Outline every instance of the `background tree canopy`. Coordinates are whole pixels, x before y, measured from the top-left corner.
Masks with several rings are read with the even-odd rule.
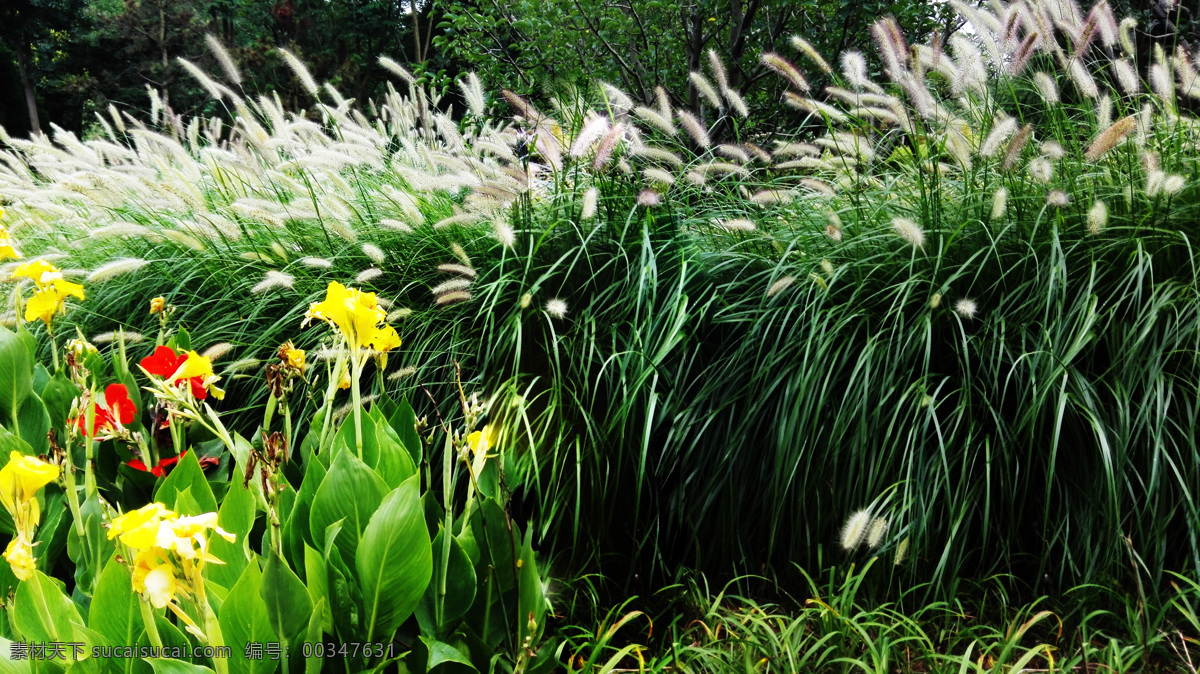
[[[169,91],[168,104],[177,112],[218,112],[216,105],[176,61],[184,57],[210,72],[221,72],[204,38],[214,34],[225,44],[248,78],[242,85],[249,93],[277,93],[287,104],[304,102],[302,90],[273,48],[284,47],[299,55],[317,78],[362,101],[379,93],[388,74],[377,63],[378,56],[387,54],[455,103],[458,91],[449,85],[461,73],[474,69],[490,89],[508,88],[536,98],[548,91],[603,80],[648,103],[661,85],[674,101],[695,106],[698,94],[688,81],[689,71],[710,72],[706,56],[710,49],[729,65],[729,82],[755,111],[795,115],[780,104],[779,83],[758,60],[763,51],[776,51],[802,63],[788,39],[801,34],[824,54],[856,47],[869,54],[868,24],[880,15],[892,13],[912,38],[955,29],[935,5],[918,0],[849,2],[841,0],[644,0],[520,0],[504,3],[487,0],[338,0],[334,2],[307,0],[14,0],[0,9],[4,29],[0,60],[0,124],[17,136],[54,124],[83,132],[108,105],[137,110],[147,108],[146,87]]]

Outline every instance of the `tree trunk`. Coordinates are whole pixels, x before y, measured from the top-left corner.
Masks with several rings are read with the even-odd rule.
[[[17,51],[17,62],[20,80],[25,93],[26,105],[30,123],[31,135],[41,134],[40,124],[36,100],[36,94],[30,74],[29,67],[31,60],[28,41],[22,39],[21,46]]]

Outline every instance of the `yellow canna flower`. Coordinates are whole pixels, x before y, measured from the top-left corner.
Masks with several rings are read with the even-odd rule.
[[[161,523],[156,536],[156,546],[161,549],[174,551],[180,558],[190,560],[201,557],[208,561],[223,563],[207,555],[207,541],[204,533],[210,530],[221,536],[231,543],[237,539],[235,535],[224,530],[217,525],[218,517],[216,512],[193,516],[181,516]]]
[[[9,462],[0,471],[0,502],[16,518],[16,512],[19,507],[28,505],[31,510],[29,520],[29,525],[36,525],[40,519],[40,511],[36,499],[37,492],[43,487],[59,477],[59,468],[35,457],[22,455],[19,451],[11,451]]]
[[[36,563],[32,553],[32,548],[22,535],[17,535],[10,542],[4,553],[4,558],[9,564],[14,575],[20,580],[24,581],[32,577],[36,568]]]
[[[135,511],[128,512],[114,519],[108,531],[108,540],[119,536],[122,543],[137,550],[146,550],[155,547],[157,541],[160,528],[164,521],[177,516],[162,504],[155,502]]]
[[[345,337],[351,349],[358,349],[366,346],[375,339],[375,334],[378,324],[386,319],[386,313],[378,304],[374,293],[367,293],[351,288],[347,288],[338,282],[330,282],[325,300],[311,304],[305,315],[304,324],[314,319],[321,320],[335,327]]]
[[[162,313],[165,307],[165,297],[160,296],[150,300],[150,314],[152,315]]]
[[[11,274],[11,279],[22,278],[28,278],[33,280],[40,290],[44,285],[43,276],[48,273],[51,274],[61,274],[60,270],[55,267],[45,260],[39,258],[38,260],[20,265]]]
[[[9,259],[20,259],[22,256],[14,247],[7,229],[0,225],[0,260]],[[2,216],[2,211],[0,211],[0,216]]]
[[[394,348],[399,348],[402,343],[397,333],[393,327],[385,324],[384,326],[374,329],[371,340],[371,346],[378,351],[385,353]]]
[[[189,379],[193,377],[199,377],[202,379],[206,379],[214,375],[211,358],[203,356],[195,351],[189,351],[185,361],[167,381],[169,385],[181,379]]]
[[[140,552],[135,560],[132,578],[132,588],[156,608],[161,609],[171,603],[181,588],[177,580],[177,569],[166,557],[162,549],[152,548]]]
[[[348,373],[348,372],[343,371],[341,378],[339,379],[338,388],[342,390],[348,389],[352,386],[352,382]]]
[[[467,444],[474,455],[481,453],[486,454],[490,448],[498,443],[499,437],[499,433],[496,427],[492,424],[488,424],[481,430],[472,432],[467,439]]]
[[[303,373],[306,367],[306,354],[304,350],[293,348],[285,348],[282,353],[285,365],[302,373]]]

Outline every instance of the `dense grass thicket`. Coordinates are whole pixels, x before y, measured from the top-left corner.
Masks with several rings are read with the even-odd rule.
[[[333,279],[379,292],[404,341],[381,380],[432,416],[431,400],[453,400],[454,363],[487,394],[515,459],[504,478],[561,569],[597,569],[630,593],[670,583],[680,565],[717,574],[766,573],[801,595],[810,587],[802,574],[875,562],[865,582],[877,600],[953,601],[993,583],[1013,598],[1129,596],[1140,605],[1165,608],[1200,570],[1200,301],[1196,102],[1200,95],[1197,57],[1171,44],[1157,45],[1150,63],[1131,59],[1136,26],[1101,3],[1085,12],[1071,2],[1047,0],[956,7],[968,24],[943,44],[909,45],[888,18],[875,24],[881,73],[855,52],[827,61],[798,39],[795,54],[765,54],[762,62],[789,82],[795,134],[765,138],[739,136],[741,96],[728,87],[719,54],[692,78],[704,106],[688,112],[665,98],[636,102],[609,86],[539,108],[515,95],[490,94],[473,76],[460,83],[470,109],[446,112],[390,60],[400,86],[381,101],[349,101],[293,64],[314,102],[294,112],[195,72],[227,114],[181,119],[153,99],[149,117],[101,116],[99,137],[4,138],[0,190],[12,236],[83,278],[90,295],[69,317],[90,337],[115,330],[153,332],[145,300],[163,293],[196,344],[207,345],[232,381],[226,408],[255,407],[265,394],[255,371],[283,340],[312,347],[318,336],[297,330],[305,306]],[[761,610],[737,624],[764,639],[787,639]]]

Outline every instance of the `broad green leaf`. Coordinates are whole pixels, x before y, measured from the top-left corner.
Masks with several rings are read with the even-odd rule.
[[[480,550],[480,564],[476,570],[479,576],[482,566],[489,566],[494,569],[494,577],[501,591],[506,592],[514,588],[517,580],[517,569],[514,556],[517,544],[509,525],[507,514],[504,510],[494,499],[488,498],[479,501],[479,510],[472,514],[471,523],[473,536]]]
[[[64,373],[60,372],[50,379],[40,395],[50,419],[51,427],[55,429],[63,430],[73,402],[80,393],[75,385],[66,377]]]
[[[194,451],[188,451],[178,462],[173,470],[159,486],[154,495],[154,500],[163,504],[170,509],[176,510],[177,493],[190,488],[191,496],[199,507],[199,512],[181,512],[186,515],[196,515],[217,511],[217,503]]]
[[[47,488],[43,493],[44,503],[42,507],[41,522],[34,535],[35,553],[40,569],[52,570],[65,549],[69,530],[72,526],[72,516],[65,501],[64,494]]]
[[[32,391],[33,365],[33,358],[22,339],[12,331],[0,325],[0,419],[12,430],[17,430],[16,421],[18,412],[21,406]]]
[[[10,655],[12,648],[13,642],[0,636],[0,655],[4,656],[0,658],[0,674],[30,674],[31,670],[31,661],[27,660],[11,660]]]
[[[51,420],[41,399],[31,391],[22,404],[18,412],[20,435],[33,449],[33,454],[46,455],[50,453],[47,433],[51,427]]]
[[[198,674],[213,673],[212,669],[205,667],[188,663],[181,660],[162,658],[144,658],[142,659],[152,667],[154,674]]]
[[[259,643],[278,642],[279,638],[271,628],[266,604],[260,594],[262,576],[257,561],[251,561],[236,584],[231,589],[221,607],[219,622],[225,644],[229,646],[234,656],[227,660],[231,674],[258,673],[273,672],[280,663],[269,659],[251,660],[242,657],[248,643]]]
[[[419,639],[426,647],[428,654],[426,668],[427,672],[444,663],[451,662],[464,665],[472,670],[475,669],[467,653],[460,649],[438,640],[423,636]]]
[[[319,461],[309,461],[306,466],[303,482],[285,522],[283,530],[283,543],[285,553],[296,567],[305,559],[304,552],[304,545],[316,545],[309,527],[312,503],[317,491],[327,472],[324,466]]]
[[[358,458],[358,453],[356,445],[356,429],[352,412],[344,420],[334,439],[330,452],[331,460],[336,461],[338,455],[346,450]],[[362,454],[360,458],[368,466],[373,468],[378,464],[379,456],[379,450],[377,442],[377,435],[374,430],[369,414],[364,410],[361,415],[362,433]]]
[[[409,453],[415,465],[421,465],[423,445],[416,431],[416,416],[413,409],[406,399],[401,399],[396,410],[388,418],[389,424],[396,432],[405,448]]]
[[[372,421],[377,440],[378,460],[375,469],[390,489],[394,489],[417,472],[417,467],[401,443],[400,439],[385,419],[376,418],[373,414]]]
[[[476,591],[476,577],[472,562],[456,539],[442,530],[432,541],[433,571],[431,580],[416,609],[416,615],[423,634],[441,638],[453,631],[453,622],[464,615],[473,603]],[[445,594],[441,595],[443,578],[445,579]]]
[[[362,583],[367,641],[389,640],[401,623],[410,616],[429,583],[432,572],[432,555],[419,494],[420,477],[415,475],[385,497],[363,534],[356,559],[357,570]]]
[[[109,539],[104,524],[104,514],[97,497],[93,497],[80,504],[80,514],[84,524],[85,536],[79,537],[74,526],[67,527],[67,543],[68,555],[75,564],[75,579],[78,586],[85,588],[90,593],[98,580],[97,576],[105,567],[115,548],[115,541]],[[131,641],[117,643],[132,643]]]
[[[344,641],[362,634],[362,597],[359,583],[354,580],[352,572],[345,563],[336,543],[343,530],[343,522],[339,520],[328,527],[325,533],[326,544],[324,554],[328,576],[328,596],[330,600],[330,610],[335,631]]]
[[[296,575],[279,556],[271,552],[263,572],[260,592],[267,607],[267,615],[273,631],[278,635],[285,646],[294,643],[307,626],[312,612],[312,601],[305,586]]]
[[[305,642],[311,644],[321,643],[326,629],[324,625],[328,622],[328,607],[325,598],[321,598],[314,604],[305,636]],[[306,658],[305,674],[320,674],[324,665],[324,659],[314,654]]]
[[[525,643],[525,639],[529,638],[531,642],[536,642],[539,636],[543,632],[547,602],[541,579],[537,569],[535,554],[532,547],[532,527],[528,527],[520,552],[518,606],[517,620],[520,643]],[[529,621],[533,621],[532,629]]]
[[[65,595],[51,578],[39,571],[35,571],[32,577],[20,583],[16,591],[15,604],[16,627],[26,640],[48,642],[52,641],[67,642],[73,641],[76,633],[72,623],[84,624],[75,604]]]
[[[328,473],[318,488],[312,504],[310,519],[310,529],[319,548],[325,546],[323,535],[329,525],[344,519],[342,531],[336,540],[343,559],[352,565],[360,537],[368,522],[388,491],[385,483],[373,470],[354,456],[353,452],[341,452],[335,457]]]
[[[225,496],[218,512],[218,523],[226,531],[235,535],[236,539],[232,543],[217,535],[209,535],[209,552],[226,563],[221,565],[211,564],[205,567],[205,576],[225,587],[231,587],[236,583],[247,563],[247,538],[253,526],[256,513],[253,494],[243,486],[242,482],[235,474],[233,482]]]
[[[51,379],[50,373],[42,363],[36,361],[36,352],[34,356],[35,363],[34,367],[32,385],[32,391],[41,398],[44,389]]]
[[[15,451],[23,455],[34,455],[33,449],[29,444],[19,437],[9,432],[5,426],[0,425],[0,462],[0,466],[7,464],[12,451]]]
[[[328,591],[328,571],[326,562],[321,553],[310,546],[304,545],[304,561],[306,576],[308,578],[307,587],[311,602],[314,606],[320,604],[325,606],[326,617],[328,617],[329,596]],[[327,620],[322,626],[324,631],[332,633],[333,627],[331,622]],[[314,616],[317,609],[313,608]]]

